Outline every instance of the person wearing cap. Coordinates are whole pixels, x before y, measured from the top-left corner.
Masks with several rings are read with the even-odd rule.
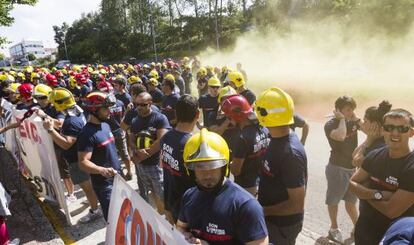
[[[190,176],[194,179],[196,186],[186,191],[182,199],[180,214],[176,225],[178,230],[182,232],[189,243],[196,244],[238,244],[263,245],[268,244],[268,236],[262,208],[255,198],[241,187],[227,178],[229,171],[229,149],[224,139],[219,135],[204,128],[199,132],[191,136],[185,145],[183,155],[184,165]]]
[[[262,161],[261,172],[258,195],[258,199],[263,208],[269,235],[270,242],[274,244],[295,244],[297,237],[302,230],[304,215],[304,203],[308,176],[306,152],[297,135],[291,131],[289,125],[293,124],[294,106],[292,98],[285,91],[275,87],[266,90],[260,95],[255,104],[254,109],[260,124],[269,130],[270,142]]]
[[[78,138],[82,130],[86,123],[86,120],[83,111],[76,103],[75,99],[70,91],[64,88],[55,88],[50,95],[50,100],[53,104],[56,110],[65,114],[65,118],[60,131],[55,129],[55,122],[48,117],[44,118],[43,126],[48,132],[54,142],[63,149],[63,157],[67,162],[69,166],[70,176],[74,185],[79,184],[83,191],[91,207],[87,215],[86,215],[79,220],[80,223],[87,223],[99,218],[103,215],[99,210],[97,197],[93,190],[89,174],[80,169],[78,158],[77,147],[79,142]]]
[[[199,117],[198,102],[196,98],[187,94],[182,96],[181,96],[176,105],[176,113],[177,123],[176,127],[168,132],[161,138],[160,143],[161,152],[160,153],[160,158],[163,169],[164,183],[164,201],[167,219],[173,224],[175,224],[178,218],[182,197],[187,189],[194,186],[193,180],[186,173],[183,163],[183,155],[184,145],[191,136]]]
[[[199,101],[200,109],[202,109],[203,115],[203,126],[209,128],[212,124],[212,114],[217,114],[217,113],[219,106],[218,102],[219,90],[221,86],[221,84],[217,77],[213,76],[208,81],[208,93],[203,95],[199,97]]]
[[[106,123],[111,115],[110,108],[116,103],[116,99],[114,95],[101,92],[92,92],[87,97],[85,101],[85,109],[90,113],[88,121],[80,133],[78,139],[78,154],[80,167],[86,172],[90,174],[93,188],[101,205],[104,219],[108,220],[109,207],[113,185],[114,175],[117,173],[121,173],[121,169],[114,136],[111,131],[111,127]]]
[[[254,113],[252,108],[244,97],[240,95],[234,95],[228,97],[223,100],[221,109],[234,125],[237,125],[239,129],[235,135],[234,140],[230,142],[230,147],[233,156],[230,169],[235,179],[235,182],[245,189],[254,196],[256,197],[258,189],[259,177],[259,171],[262,157],[266,151],[269,141],[267,128],[260,126]]]
[[[154,105],[155,105],[159,108],[161,108],[161,106],[162,100],[164,95],[162,91],[158,88],[159,84],[157,79],[153,78],[150,78],[148,82],[148,91],[151,95],[152,96]]]

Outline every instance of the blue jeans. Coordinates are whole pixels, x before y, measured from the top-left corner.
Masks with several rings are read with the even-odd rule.
[[[100,203],[103,213],[104,218],[107,222],[108,218],[109,208],[112,190],[113,188],[113,180],[109,183],[108,183],[105,185],[102,184],[98,185],[94,183],[92,183],[93,188]]]

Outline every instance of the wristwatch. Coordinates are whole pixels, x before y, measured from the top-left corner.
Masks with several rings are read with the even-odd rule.
[[[377,190],[377,191],[374,192],[374,199],[377,200],[382,200],[383,199],[383,195],[382,192]]]

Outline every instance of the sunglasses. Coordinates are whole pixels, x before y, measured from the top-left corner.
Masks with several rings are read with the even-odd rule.
[[[149,105],[148,103],[137,103],[136,106],[139,107],[145,107]]]
[[[389,124],[387,125],[383,125],[383,127],[384,131],[388,132],[392,132],[395,128],[399,133],[407,133],[411,128],[410,126],[406,126],[400,125],[398,126]]]
[[[210,88],[215,89],[219,89],[221,87],[219,86],[209,86]]]
[[[61,99],[55,100],[53,101],[57,104],[61,104],[65,103],[69,98],[70,100],[70,97],[66,97]]]

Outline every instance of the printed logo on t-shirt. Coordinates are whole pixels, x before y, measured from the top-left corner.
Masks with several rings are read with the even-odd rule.
[[[178,160],[176,160],[173,156],[173,148],[167,144],[164,143],[162,146],[161,153],[161,157],[162,167],[169,170],[173,175],[181,176],[181,174],[179,171],[179,165]]]
[[[217,224],[209,223],[207,227],[206,226],[206,231],[211,234],[221,235],[225,235],[226,233],[224,229],[220,229]]]
[[[398,187],[399,183],[398,184],[398,179],[396,177],[390,176],[386,178],[386,182],[390,184]]]
[[[398,180],[396,177],[390,176],[385,179],[385,181],[372,176],[370,178],[372,182],[373,182],[377,185],[385,189],[383,190],[392,191],[396,191],[398,188],[398,184],[399,186]]]
[[[249,156],[249,158],[258,157],[264,154],[270,142],[270,140],[267,136],[266,134],[262,133],[256,135],[256,144],[254,144],[253,149],[253,154]]]

